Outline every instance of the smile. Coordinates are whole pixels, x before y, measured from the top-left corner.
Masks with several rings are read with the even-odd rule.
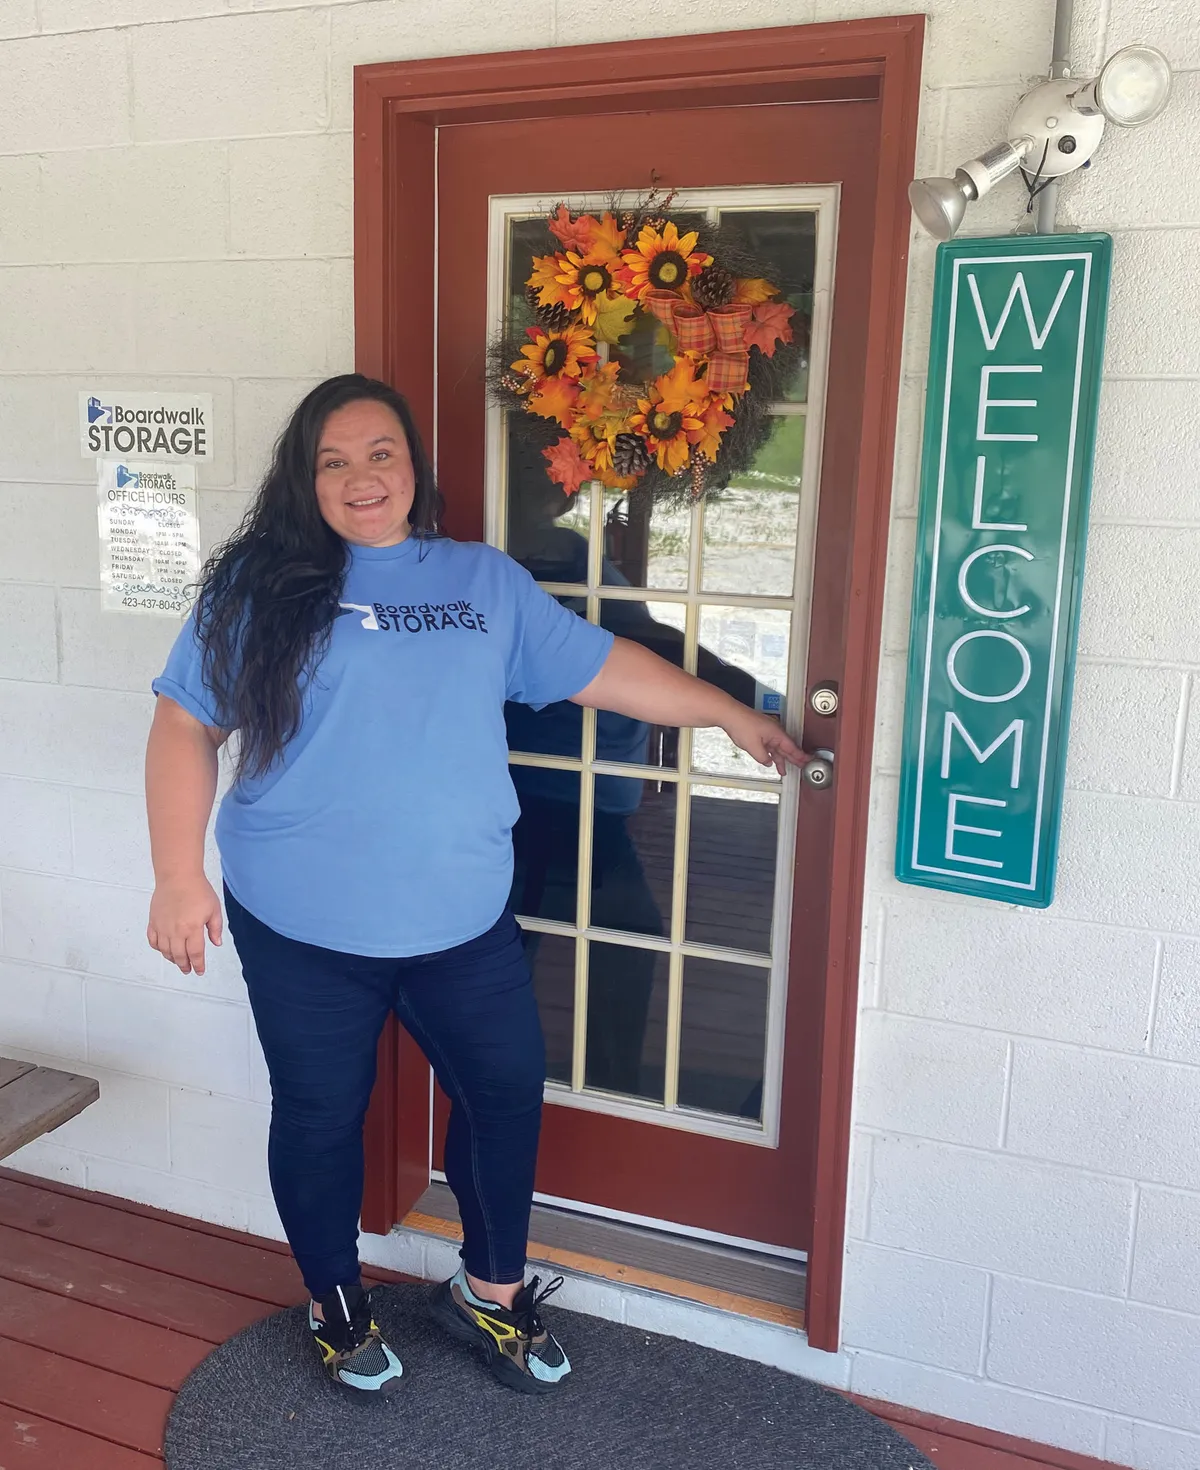
[[[367,508],[381,503],[388,497],[384,496],[373,497],[375,498],[354,501],[346,503],[353,508]]]

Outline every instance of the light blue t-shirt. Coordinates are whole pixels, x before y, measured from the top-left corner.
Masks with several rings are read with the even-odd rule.
[[[233,786],[222,802],[215,829],[226,883],[241,904],[270,928],[293,939],[359,955],[401,957],[442,951],[485,933],[504,911],[512,878],[511,830],[520,812],[508,767],[504,709],[506,699],[538,707],[572,697],[596,677],[612,646],[613,636],[559,605],[511,558],[486,545],[411,538],[392,548],[353,548],[328,652],[304,690],[302,726],[265,777]],[[153,688],[209,726],[224,725],[211,690],[205,687],[193,622],[188,620]]]

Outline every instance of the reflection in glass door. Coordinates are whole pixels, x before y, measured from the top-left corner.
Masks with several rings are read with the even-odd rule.
[[[549,1101],[770,1145],[775,1140],[780,1092],[796,781],[766,773],[718,730],[669,730],[563,703],[537,712],[515,704],[506,709],[512,774],[520,800],[513,903],[525,932],[548,1047]],[[667,506],[590,483],[569,497],[547,477],[543,460],[507,437],[502,411],[489,411],[489,534],[568,607],[756,706],[786,716],[789,699],[802,696],[837,189],[770,187],[692,192],[674,209],[736,219],[750,249],[774,264],[795,312],[801,364],[772,410],[775,428],[750,470],[705,503]],[[492,199],[491,321],[522,328],[532,320],[524,289],[532,255],[546,249],[543,200]]]

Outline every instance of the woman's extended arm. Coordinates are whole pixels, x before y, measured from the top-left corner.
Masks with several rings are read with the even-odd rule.
[[[773,717],[748,708],[719,689],[688,674],[638,644],[618,637],[601,671],[573,700],[576,704],[623,714],[652,724],[723,728],[733,741],[762,765],[774,765],[782,776],[787,764],[803,765],[808,759]]]
[[[216,792],[219,748],[227,733],[204,725],[171,699],[159,695],[146,753],[146,795],[155,883],[147,932],[148,943],[185,972],[205,973],[205,931],[216,946],[222,942],[222,915],[219,899],[205,875],[203,863],[205,835]]]

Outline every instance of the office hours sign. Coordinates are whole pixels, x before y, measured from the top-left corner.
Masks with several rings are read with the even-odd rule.
[[[1111,256],[1109,236],[1081,235],[969,240],[938,247],[906,703],[896,871],[902,881],[1039,908],[1052,900]]]
[[[97,460],[102,602],[103,610],[181,616],[191,606],[187,589],[198,580],[199,548],[194,465],[127,460]]]

